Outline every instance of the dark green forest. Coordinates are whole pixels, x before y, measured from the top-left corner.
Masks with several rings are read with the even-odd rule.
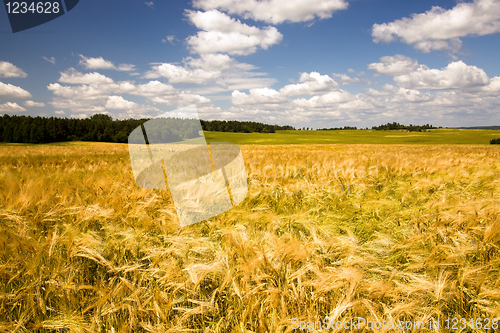
[[[106,142],[127,143],[129,134],[136,128],[151,119],[139,119],[113,120],[110,116],[102,114],[95,114],[89,118],[81,119],[74,119],[51,117],[12,116],[6,115],[0,116],[0,142],[11,143],[35,143],[33,144],[72,141],[85,141]],[[200,120],[203,131],[236,132],[249,133],[253,132],[266,133],[273,133],[277,130],[295,130],[292,126],[269,125],[256,122],[224,121],[215,120],[211,121]],[[196,136],[198,131],[195,123],[186,121],[182,119],[170,118],[169,122],[175,126],[170,126],[168,135],[173,138],[186,139]]]
[[[357,130],[357,127],[347,126],[343,126],[345,127],[338,127],[328,128],[316,129],[321,131],[330,130],[328,131],[335,130]]]
[[[224,121],[215,120],[209,121],[201,120],[202,127],[204,131],[230,132],[249,133],[255,132],[262,133],[274,133],[278,130],[295,130],[295,128],[291,126],[268,125],[262,123],[246,121]]]
[[[420,132],[425,131],[431,129],[435,129],[439,128],[432,125],[427,124],[425,125],[406,125],[400,124],[396,122],[392,122],[394,123],[389,123],[382,125],[377,126],[373,126],[372,129],[377,130],[405,130],[411,132]]]
[[[423,125],[406,125],[395,122],[389,123],[377,126],[372,127],[373,130],[403,130],[411,132],[420,132],[425,131],[430,129],[434,129],[439,128],[429,124]],[[328,128],[316,129],[321,131],[330,130],[328,131],[337,130],[357,130],[357,127],[347,126],[342,127],[338,127]],[[441,128],[443,127],[438,127]]]

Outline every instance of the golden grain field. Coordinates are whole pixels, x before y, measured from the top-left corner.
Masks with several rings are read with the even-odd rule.
[[[375,320],[409,321],[452,318],[500,318],[500,150],[496,146],[327,145],[242,146],[250,187],[248,196],[238,207],[207,221],[179,229],[174,206],[165,191],[140,189],[134,182],[126,145],[98,145],[94,146],[0,146],[0,332],[293,332],[291,318],[303,321],[331,320],[344,321],[357,317]],[[402,331],[371,328],[357,330],[367,332]],[[463,332],[483,331],[467,327]],[[452,331],[442,327],[438,331]]]

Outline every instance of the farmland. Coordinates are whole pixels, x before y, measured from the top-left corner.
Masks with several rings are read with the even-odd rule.
[[[208,141],[231,142],[239,144],[489,144],[491,139],[500,138],[500,131],[494,130],[443,129],[433,129],[426,132],[391,131],[357,130],[321,131],[278,131],[272,134],[256,133],[245,134],[239,133],[205,132]]]
[[[205,133],[209,141],[226,141],[240,143],[248,173],[249,195],[239,206],[212,219],[180,229],[173,204],[166,191],[141,189],[134,183],[126,144],[4,145],[0,147],[0,331],[141,332],[291,332],[291,318],[313,322],[328,317],[334,321],[347,321],[355,317],[389,321],[458,318],[500,318],[500,147],[486,144],[499,132],[442,130],[419,133],[362,131],[310,132],[259,134]],[[244,144],[255,139],[258,145]],[[421,143],[447,143],[435,146]]]

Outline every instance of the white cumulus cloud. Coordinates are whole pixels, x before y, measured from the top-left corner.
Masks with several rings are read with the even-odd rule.
[[[155,80],[147,83],[135,86],[128,93],[135,95],[147,97],[157,97],[172,96],[177,94],[177,90],[171,85],[165,84],[159,81]]]
[[[222,54],[204,54],[197,58],[190,57],[186,58],[184,62],[190,67],[203,69],[205,71],[221,71],[235,69],[248,71],[255,68],[253,65],[245,63],[241,63],[232,58],[226,54]]]
[[[27,77],[27,74],[22,70],[11,63],[9,62],[4,61],[0,61],[0,77],[13,78],[19,77],[23,78]]]
[[[27,99],[32,97],[30,93],[27,91],[17,86],[15,86],[11,84],[7,84],[0,82],[0,97],[14,98]]]
[[[96,72],[84,74],[75,70],[74,68],[71,68],[66,71],[61,73],[61,76],[58,81],[63,83],[76,84],[110,84],[114,82],[111,78],[107,77],[106,76]]]
[[[154,80],[141,84],[137,84],[133,81],[122,81],[116,82],[98,72],[83,74],[71,68],[62,74],[59,83],[51,83],[46,88],[53,93],[54,97],[50,104],[58,110],[68,109],[71,114],[79,116],[107,112],[106,110],[125,110],[117,115],[121,118],[155,116],[162,111],[151,105],[137,103],[127,100],[123,94],[143,97],[147,100],[156,104],[162,104],[176,107],[195,104],[211,105],[211,101],[206,97],[187,91],[180,91],[171,85]],[[70,85],[64,85],[60,83],[68,83]]]
[[[291,101],[290,97],[297,96],[309,96],[317,94],[323,94],[335,91],[338,91],[338,84],[329,75],[322,75],[317,72],[306,73],[305,72],[300,75],[299,83],[295,84],[290,84],[283,87],[278,91],[267,87],[259,88],[249,89],[249,94],[235,90],[232,94],[232,104],[237,105],[274,104],[287,103]]]
[[[347,91],[340,90],[338,91],[331,92],[321,95],[314,96],[308,99],[300,98],[293,100],[293,103],[298,106],[308,108],[319,108],[330,107],[335,104],[347,103],[353,101],[356,97]]]
[[[490,80],[483,70],[475,66],[471,66],[466,64],[462,61],[451,62],[447,67],[440,69],[430,69],[426,66],[421,66],[416,70],[407,74],[395,76],[394,81],[402,87],[409,89],[425,89],[429,90],[442,89],[471,88],[477,86],[483,86],[489,84]]]
[[[299,80],[302,83],[287,85],[280,89],[280,93],[286,96],[311,95],[318,93],[330,91],[334,90],[338,90],[338,84],[330,76],[326,75],[322,75],[317,72],[313,72],[309,73],[302,73]]]
[[[8,113],[22,112],[26,111],[26,109],[16,103],[11,102],[7,102],[3,104],[0,104],[0,112],[10,112]]]
[[[248,55],[256,52],[258,48],[267,49],[271,46],[278,43],[282,40],[282,34],[274,27],[269,26],[262,29],[242,23],[238,20],[232,18],[227,15],[216,10],[212,10],[205,12],[188,10],[186,14],[188,18],[195,26],[201,30],[196,35],[188,37],[186,41],[191,52],[200,54],[220,52],[235,55]]]
[[[232,103],[235,105],[241,105],[264,104],[269,104],[284,103],[287,99],[286,97],[281,95],[278,91],[266,87],[264,88],[260,88],[250,89],[248,94],[236,90],[232,92]]]
[[[293,22],[302,22],[314,20],[316,18],[324,19],[330,18],[335,11],[346,9],[348,5],[347,1],[343,0],[269,0],[265,1],[251,0],[194,0],[193,5],[197,8],[208,10],[217,9],[226,12],[239,15],[246,19],[250,19],[264,21],[273,24],[278,24],[286,21]]]
[[[497,76],[490,79],[490,83],[486,86],[482,87],[482,90],[486,92],[490,92],[495,93],[500,92],[500,77],[498,76]]]
[[[126,110],[133,109],[138,107],[138,104],[130,101],[125,100],[122,96],[109,96],[105,106],[106,110],[107,109]]]
[[[90,101],[95,100],[101,100],[106,97],[111,90],[110,87],[103,87],[95,85],[67,86],[60,85],[59,83],[53,83],[48,85],[47,89],[53,92],[55,95],[75,101],[81,101],[86,100]]]
[[[358,93],[340,89],[332,83],[334,78],[314,72],[301,74],[301,83],[284,85],[281,89],[264,88],[252,89],[248,91],[235,90],[232,94],[232,106],[227,111],[228,117],[273,123],[277,122],[302,127],[306,124],[313,125],[317,128],[344,126],[348,125],[362,127],[394,121],[417,124],[431,123],[435,125],[458,126],[466,122],[471,124],[486,123],[497,123],[500,119],[498,115],[498,95],[500,91],[500,77],[489,78],[483,70],[475,66],[470,66],[460,61],[453,62],[441,69],[432,69],[409,58],[395,56],[382,59],[380,65],[372,66],[382,74],[393,76],[396,84],[376,84]],[[323,89],[306,88],[300,84],[312,82]],[[289,92],[298,90],[290,87],[298,88],[311,96],[307,97]]]
[[[187,106],[193,104],[199,105],[201,104],[210,105],[211,103],[210,99],[200,95],[186,92],[180,92],[175,95],[171,96],[159,97],[152,97],[151,100],[155,103],[160,104],[171,105],[175,105],[179,107]]]
[[[25,101],[24,104],[26,107],[44,107],[45,105],[44,103],[40,102],[36,102],[29,100],[27,101]]]
[[[384,75],[393,76],[407,74],[416,70],[422,66],[419,65],[417,60],[403,55],[398,54],[394,56],[385,56],[380,58],[381,62],[377,63],[372,63],[368,65],[368,69],[374,70],[376,75]]]
[[[196,89],[203,93],[211,93],[230,90],[259,88],[273,84],[275,80],[267,77],[267,74],[253,71],[256,67],[250,64],[238,62],[233,58],[226,54],[216,54],[203,54],[198,57],[188,57],[183,59],[183,66],[176,64],[168,63],[152,64],[152,69],[145,74],[144,78],[153,79],[163,77],[168,78],[170,83],[203,86]]]
[[[500,2],[496,0],[476,0],[472,2],[460,2],[456,6],[449,10],[436,6],[424,13],[414,14],[409,18],[404,18],[388,23],[374,24],[372,28],[372,34],[374,42],[392,42],[399,39],[405,43],[412,45],[423,52],[429,52],[432,50],[439,50],[448,49],[456,52],[461,46],[460,37],[471,36],[481,36],[500,32]]]
[[[367,79],[361,79],[353,77],[351,77],[345,74],[335,73],[333,73],[332,76],[334,78],[338,81],[344,85],[349,85],[353,84],[356,85],[364,83],[365,84],[371,84],[371,82]]]
[[[222,73],[218,71],[206,71],[202,69],[187,69],[183,67],[174,65],[169,63],[164,63],[155,67],[155,72],[160,76],[168,78],[170,83],[187,84],[197,85],[204,84],[208,81],[215,78],[219,77]]]
[[[121,64],[116,67],[112,61],[106,60],[102,57],[96,57],[94,58],[90,57],[86,57],[80,54],[81,61],[78,63],[87,69],[104,69],[122,71],[126,71],[130,72],[135,70],[135,65],[129,64]]]

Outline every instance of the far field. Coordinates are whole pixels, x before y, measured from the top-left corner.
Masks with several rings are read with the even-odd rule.
[[[425,132],[387,131],[365,130],[316,131],[278,131],[272,134],[256,133],[251,133],[247,134],[241,133],[204,132],[208,142],[230,142],[238,144],[489,144],[491,139],[496,138],[500,138],[500,131],[496,130],[447,129],[435,129]]]
[[[433,129],[426,132],[388,131],[364,130],[313,131],[278,131],[275,133],[243,133],[221,132],[204,132],[207,142],[229,142],[244,145],[267,145],[290,144],[420,144],[431,145],[436,144],[485,145],[489,145],[491,139],[500,138],[500,130],[453,129]],[[110,145],[111,143],[83,142],[78,141],[74,142],[58,142],[47,145],[66,146]],[[5,143],[0,142],[0,146],[24,146],[33,144],[27,144]]]

